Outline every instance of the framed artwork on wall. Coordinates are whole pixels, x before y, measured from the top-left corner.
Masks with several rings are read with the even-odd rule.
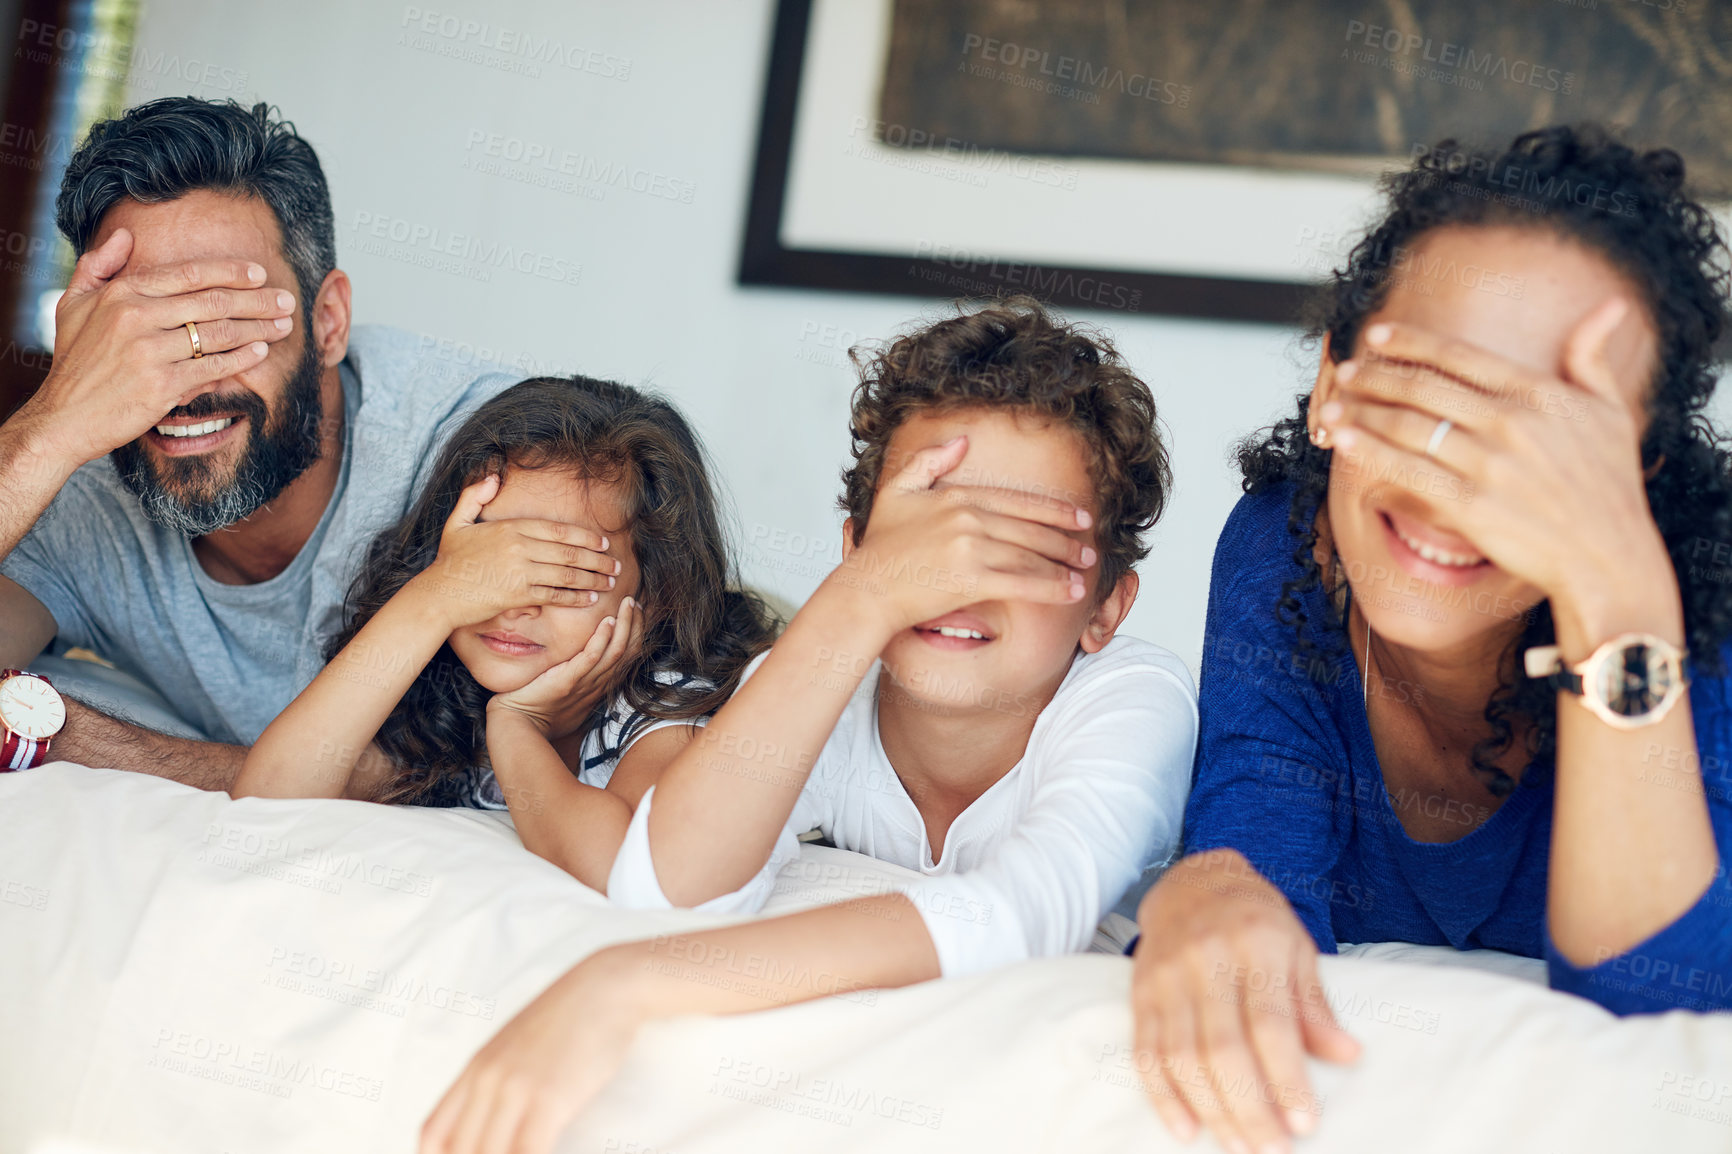
[[[943,297],[1032,293],[1061,306],[1288,324],[1376,209],[1376,177],[1448,136],[1476,145],[1503,143],[1527,127],[1595,119],[1624,129],[1634,141],[1678,147],[1701,185],[1732,187],[1732,58],[1712,49],[1732,39],[1732,7],[1674,4],[1527,5],[1515,10],[1498,0],[1412,0],[1398,5],[1347,0],[1223,0],[1201,13],[1185,0],[1031,4],[997,0],[781,0],[777,13],[739,280],[743,283]],[[1515,196],[1572,195],[1537,184]]]

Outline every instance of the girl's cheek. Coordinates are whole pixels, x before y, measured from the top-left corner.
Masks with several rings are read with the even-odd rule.
[[[615,614],[627,595],[635,595],[636,581],[616,580],[616,586],[612,589],[601,591],[601,595],[593,610],[598,611],[598,617]]]
[[[582,608],[570,607],[555,607],[547,610],[551,620],[556,626],[560,661],[567,660],[582,650],[589,642],[602,619],[616,610],[609,607],[606,594],[594,605]]]

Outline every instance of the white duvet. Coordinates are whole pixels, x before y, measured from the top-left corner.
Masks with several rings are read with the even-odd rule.
[[[234,801],[157,779],[63,764],[0,777],[0,1153],[410,1152],[422,1119],[474,1050],[557,974],[600,945],[720,922],[697,914],[623,912],[522,848],[506,822],[482,813],[391,808],[347,801]],[[1143,1099],[1129,1046],[1128,961],[1093,954],[1022,964],[977,977],[853,995],[750,1016],[665,1022],[643,1032],[618,1079],[568,1133],[561,1150],[621,1154],[696,1154],[717,1151],[1177,1151]],[[1437,964],[1437,953],[1401,947],[1324,960],[1322,973],[1346,1026],[1366,1044],[1356,1068],[1311,1067],[1324,1104],[1319,1132],[1301,1151],[1732,1151],[1732,1016],[1667,1015],[1623,1020],[1532,982],[1530,962],[1504,965],[1518,976]],[[839,851],[811,848],[783,873],[771,913],[870,891],[894,870]],[[742,958],[736,977],[750,982],[756,962]]]

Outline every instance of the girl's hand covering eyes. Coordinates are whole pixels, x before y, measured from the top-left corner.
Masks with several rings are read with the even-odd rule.
[[[605,553],[611,542],[605,536],[568,523],[532,518],[513,518],[484,522],[478,520],[485,506],[498,494],[502,479],[495,473],[464,489],[444,527],[435,561],[408,583],[451,630],[486,621],[506,610],[534,605],[585,607],[596,603],[601,591],[612,588],[621,567],[619,561]]]
[[[635,600],[627,596],[622,603],[617,617],[603,618],[583,649],[571,658],[548,668],[521,689],[494,696],[488,703],[489,714],[506,709],[528,717],[544,736],[555,736],[574,731],[614,686],[618,673],[641,651],[643,636],[643,612]]]

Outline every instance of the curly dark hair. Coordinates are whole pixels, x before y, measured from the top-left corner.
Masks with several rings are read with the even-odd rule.
[[[144,203],[171,201],[199,189],[259,198],[270,208],[281,230],[283,255],[296,277],[303,314],[309,321],[319,288],[336,264],[334,217],[326,180],[314,149],[277,110],[261,102],[248,107],[232,100],[213,101],[183,96],[157,99],[95,124],[69,160],[56,202],[57,225],[79,256],[87,250],[105,214],[125,198]]]
[[[964,311],[891,341],[875,352],[851,351],[862,378],[853,395],[850,425],[854,463],[843,472],[841,507],[851,519],[854,543],[863,540],[892,434],[906,420],[917,413],[979,407],[1024,411],[1057,421],[1077,432],[1087,448],[1100,554],[1099,598],[1104,598],[1148,551],[1140,535],[1158,522],[1172,483],[1167,449],[1159,434],[1155,402],[1148,386],[1126,366],[1108,338],[1091,328],[1059,320],[1034,298],[1020,295],[972,312]]]
[[[1502,152],[1475,150],[1448,138],[1418,156],[1410,168],[1383,178],[1388,213],[1355,247],[1317,299],[1306,338],[1314,343],[1326,335],[1328,355],[1337,363],[1349,357],[1367,316],[1381,306],[1406,254],[1427,233],[1450,225],[1545,229],[1602,255],[1638,289],[1657,331],[1659,362],[1647,403],[1648,422],[1641,447],[1648,501],[1677,571],[1692,661],[1700,670],[1718,672],[1721,644],[1732,631],[1732,588],[1696,575],[1688,553],[1702,540],[1732,541],[1732,462],[1724,437],[1703,414],[1715,386],[1714,348],[1727,323],[1727,249],[1707,208],[1687,195],[1683,159],[1669,148],[1637,152],[1598,126],[1552,126],[1520,135]],[[1301,393],[1295,414],[1239,443],[1234,452],[1248,494],[1285,482],[1293,485],[1288,521],[1299,576],[1282,584],[1276,615],[1299,634],[1298,661],[1314,677],[1329,676],[1322,652],[1345,649],[1342,618],[1331,608],[1321,647],[1311,638],[1300,595],[1324,585],[1331,594],[1343,587],[1338,561],[1326,579],[1315,557],[1316,516],[1327,494],[1332,454],[1307,440],[1308,394]],[[1555,692],[1547,682],[1528,679],[1515,655],[1555,639],[1549,603],[1536,607],[1500,665],[1501,684],[1484,711],[1492,733],[1472,749],[1472,767],[1495,797],[1508,796],[1514,781],[1494,763],[1511,749],[1517,725],[1525,727],[1526,752],[1541,772],[1523,778],[1544,781],[1555,755]]]
[[[714,712],[732,694],[747,663],[774,640],[775,617],[758,597],[735,587],[728,549],[701,444],[677,409],[660,397],[617,383],[579,377],[523,380],[484,403],[453,433],[438,457],[426,486],[402,520],[373,539],[347,601],[348,624],[326,649],[333,658],[394,594],[435,560],[444,526],[464,488],[494,472],[551,467],[567,468],[583,479],[621,485],[630,496],[632,544],[639,567],[645,638],[639,656],[621,673],[616,687],[633,709],[659,719],[692,719]],[[452,804],[452,783],[485,757],[485,708],[489,695],[447,645],[442,646],[382,725],[376,740],[398,769],[377,800],[413,804]],[[692,676],[683,686],[657,680],[664,671]],[[599,725],[606,697],[588,724]]]

